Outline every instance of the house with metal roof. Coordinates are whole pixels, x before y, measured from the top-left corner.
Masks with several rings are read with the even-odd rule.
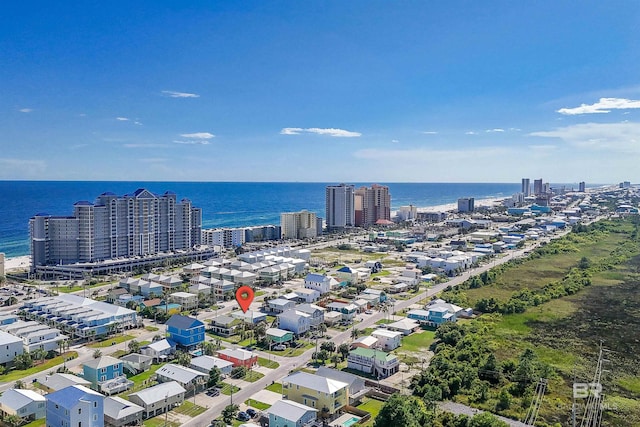
[[[220,315],[210,320],[211,330],[214,334],[226,337],[229,337],[237,334],[239,329],[243,323],[242,320],[234,318],[230,316],[224,315]]]
[[[0,415],[5,416],[17,416],[28,422],[29,421],[45,418],[46,412],[46,398],[40,394],[32,390],[18,389],[9,389],[4,391],[0,397]]]
[[[372,336],[363,336],[358,338],[352,342],[350,347],[353,348],[359,347],[368,348],[372,348],[378,343],[378,339]]]
[[[348,403],[348,384],[344,382],[301,371],[298,371],[286,377],[282,381],[282,385],[283,397],[324,412],[332,416],[342,410]]]
[[[182,306],[183,310],[190,310],[194,309],[198,307],[198,294],[186,292],[175,292],[169,295],[169,300]]]
[[[24,352],[22,339],[19,338],[6,332],[0,331],[0,364],[6,364],[12,362],[16,356]]]
[[[204,341],[205,331],[204,323],[197,319],[186,316],[175,314],[166,322],[167,332],[169,335],[169,339],[174,342],[179,346],[189,349],[193,349]]]
[[[272,313],[277,314],[281,313],[287,310],[294,308],[297,302],[287,299],[283,298],[278,298],[267,301],[267,310]]]
[[[46,424],[48,427],[71,426],[99,427],[104,425],[104,396],[99,393],[81,385],[74,385],[46,395]]]
[[[207,381],[208,375],[193,369],[172,363],[168,363],[157,370],[156,375],[158,382],[169,382],[174,381],[178,383],[186,390],[188,395],[192,395],[204,389]]]
[[[266,337],[269,342],[279,344],[283,344],[294,340],[293,332],[277,328],[267,328],[266,331]]]
[[[329,368],[321,365],[316,372],[316,375],[347,383],[349,387],[349,404],[353,406],[363,398],[370,389],[365,384],[365,379],[357,375],[335,369]]]
[[[60,373],[54,373],[54,374],[45,376],[44,381],[39,383],[44,386],[50,391],[57,391],[73,385],[80,385],[90,387],[92,383],[79,376],[74,374]]]
[[[239,349],[222,349],[217,352],[219,358],[227,361],[232,362],[234,367],[239,366],[244,366],[249,368],[257,364],[258,355],[253,352],[238,348]]]
[[[312,329],[314,329],[324,322],[325,308],[319,306],[314,304],[306,304],[299,304],[294,308],[298,311],[310,315],[310,325]]]
[[[109,395],[121,392],[127,390],[133,386],[133,382],[128,380],[124,372],[124,364],[121,360],[108,356],[103,356],[99,358],[91,360],[83,364],[83,377],[87,380],[91,382],[93,388],[105,394]]]
[[[144,410],[141,406],[119,397],[115,396],[111,397],[106,397],[104,401],[104,418],[105,426],[110,427],[134,426],[141,425],[143,417]]]
[[[398,358],[394,355],[380,350],[358,347],[350,352],[347,359],[349,369],[353,369],[367,373],[379,378],[385,378],[398,372],[400,363]]]
[[[379,344],[381,348],[387,351],[393,350],[401,345],[401,337],[403,336],[402,332],[394,331],[386,329],[380,328],[373,331],[371,335],[377,339]]]
[[[133,353],[120,357],[120,359],[123,363],[123,368],[135,375],[139,373],[144,372],[150,369],[153,359],[153,357],[137,353]]]
[[[209,375],[210,371],[215,367],[217,367],[223,375],[230,375],[233,367],[233,363],[213,356],[204,355],[198,357],[192,358],[189,367],[204,374]]]
[[[150,418],[171,410],[175,407],[180,406],[184,401],[186,390],[180,384],[175,381],[162,383],[152,387],[136,392],[130,394],[128,399],[132,402],[144,408],[143,417],[145,419]]]
[[[269,417],[269,427],[302,427],[311,423],[316,420],[318,410],[291,400],[279,400],[266,411]]]
[[[278,324],[280,329],[290,331],[299,336],[310,330],[311,326],[311,315],[294,309],[290,309],[278,315]]]
[[[330,292],[331,288],[331,277],[324,275],[314,273],[310,273],[305,277],[304,286],[305,288],[317,291],[322,295]]]
[[[163,361],[176,351],[176,345],[174,342],[167,339],[163,339],[149,344],[141,348],[141,353],[148,356],[152,357],[154,362]]]

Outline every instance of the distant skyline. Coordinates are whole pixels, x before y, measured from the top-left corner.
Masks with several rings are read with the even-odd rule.
[[[97,3],[8,2],[0,15],[0,179],[49,180],[356,182],[518,182],[524,177],[555,183],[640,181],[640,2],[564,1],[517,2],[504,1],[431,3],[421,2],[353,1],[216,2],[120,1]]]

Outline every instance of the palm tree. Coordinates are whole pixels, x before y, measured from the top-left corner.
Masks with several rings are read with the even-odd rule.
[[[93,353],[93,358],[96,359],[101,357],[102,355],[102,353],[100,349],[96,349]]]
[[[318,331],[320,334],[320,336],[324,336],[327,330],[327,326],[323,323],[320,323],[318,327]]]

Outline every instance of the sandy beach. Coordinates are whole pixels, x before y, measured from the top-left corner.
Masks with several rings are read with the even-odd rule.
[[[29,254],[24,256],[14,257],[5,259],[5,272],[9,272],[18,270],[22,270],[29,269],[30,265],[30,258]]]

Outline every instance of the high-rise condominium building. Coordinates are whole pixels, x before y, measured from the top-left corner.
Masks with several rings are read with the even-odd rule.
[[[579,183],[579,191],[581,192],[585,192],[586,188],[586,183],[583,181]]]
[[[145,189],[139,189],[132,193],[120,197],[112,193],[102,193],[94,203],[83,201],[75,203],[73,215],[61,217],[44,214],[37,214],[29,220],[32,264],[32,273],[37,265],[53,265],[80,262],[93,262],[121,257],[131,257],[149,255],[180,250],[189,250],[201,243],[202,210],[194,207],[189,199],[178,201],[175,193],[168,191],[161,195],[156,195]]]
[[[544,193],[543,182],[543,180],[541,179],[538,179],[534,180],[534,195],[539,195]]]
[[[318,236],[317,222],[317,216],[315,213],[304,210],[303,211],[297,212],[281,213],[281,231],[283,239],[301,239],[314,237]]]
[[[458,212],[462,213],[465,212],[473,212],[474,210],[474,198],[459,198],[457,202],[458,206]]]
[[[528,178],[522,178],[522,189],[521,191],[524,195],[526,197],[530,196],[531,192],[530,183],[530,179]]]
[[[340,184],[340,185],[326,187],[326,225],[328,230],[333,230],[355,226],[355,211],[354,206],[355,190],[353,185]]]
[[[391,220],[391,197],[389,193],[389,187],[375,184],[370,187],[361,187],[355,191],[355,225],[359,227],[366,227],[375,225],[378,220]]]

